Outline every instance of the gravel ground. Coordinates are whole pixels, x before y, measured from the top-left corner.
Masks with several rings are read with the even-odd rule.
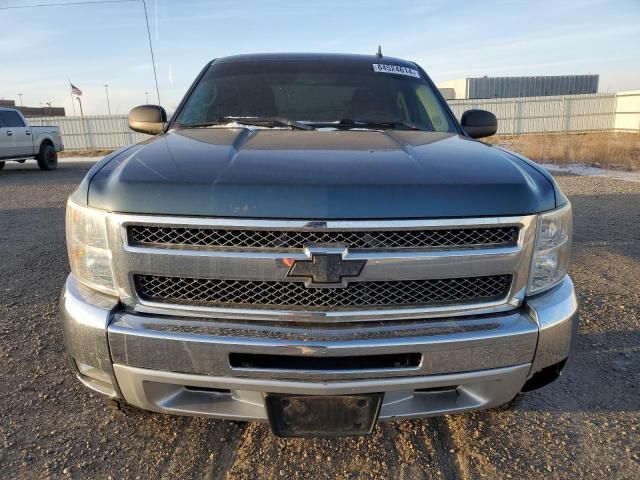
[[[0,262],[0,375],[0,439],[0,469],[3,478],[144,478],[492,478],[640,478],[640,311],[640,184],[604,178],[561,176],[559,182],[574,204],[575,232],[572,272],[582,305],[582,321],[573,360],[565,375],[550,387],[528,394],[512,412],[486,412],[380,425],[372,437],[353,439],[309,440],[274,438],[265,425],[224,422],[139,412],[127,417],[108,408],[103,399],[82,387],[67,367],[57,315],[58,294],[68,271],[63,228],[65,199],[91,165],[65,160],[55,172],[40,172],[34,164],[8,164],[0,174],[0,246],[4,253]]]

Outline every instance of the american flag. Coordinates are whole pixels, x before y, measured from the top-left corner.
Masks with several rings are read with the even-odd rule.
[[[71,90],[71,94],[74,95],[80,96],[82,95],[82,91],[77,87],[70,82]]]

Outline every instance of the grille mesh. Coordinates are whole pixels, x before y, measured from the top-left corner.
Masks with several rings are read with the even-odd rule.
[[[292,309],[301,308],[315,308],[323,310],[373,307],[416,306],[489,301],[504,297],[508,292],[511,282],[511,275],[505,275],[444,279],[396,281],[352,282],[344,288],[307,288],[302,283],[290,282],[205,279],[148,275],[135,275],[134,279],[138,295],[143,299],[162,302],[186,303],[215,306],[231,306],[272,307]]]
[[[129,243],[133,245],[161,247],[176,247],[221,248],[300,249],[309,244],[341,244],[353,249],[437,248],[466,248],[514,246],[517,242],[518,226],[442,229],[377,231],[335,231],[331,230],[311,231],[259,230],[178,227],[164,226],[130,225],[128,229]]]

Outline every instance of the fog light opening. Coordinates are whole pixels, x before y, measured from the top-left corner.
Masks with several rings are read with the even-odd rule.
[[[188,385],[183,388],[188,391],[206,393],[211,393],[219,395],[231,395],[231,390],[227,389],[222,389],[206,387],[196,386],[190,386]]]
[[[415,393],[458,393],[458,387],[456,386],[442,386],[444,387],[439,387],[423,388],[414,390]]]

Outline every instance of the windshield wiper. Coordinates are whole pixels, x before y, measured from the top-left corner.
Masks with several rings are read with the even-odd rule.
[[[311,122],[308,124],[317,127],[334,127],[340,129],[365,128],[396,129],[400,129],[422,131],[428,131],[422,128],[421,128],[414,124],[402,121],[387,121],[361,120],[343,119],[336,122]]]
[[[314,130],[314,127],[301,122],[279,117],[253,117],[231,116],[225,116],[223,117],[219,117],[212,121],[199,123],[181,123],[178,125],[182,128],[201,128],[231,123],[235,123],[252,126],[275,127],[289,127],[293,129],[306,130]]]

